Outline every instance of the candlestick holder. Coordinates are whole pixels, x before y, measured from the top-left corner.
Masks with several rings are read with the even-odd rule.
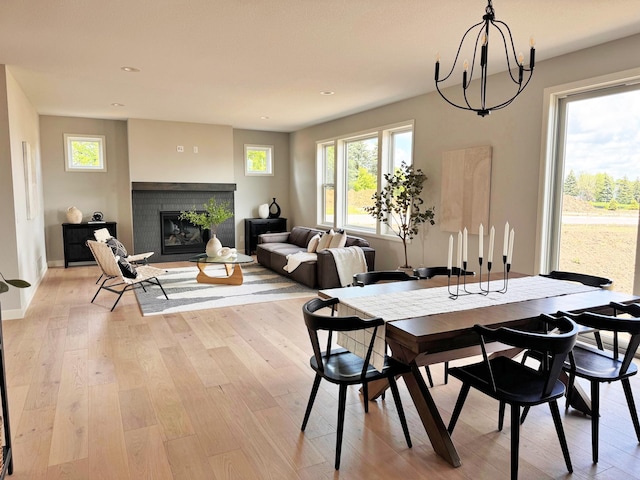
[[[464,295],[468,295],[477,294],[485,296],[491,293],[506,293],[508,289],[509,272],[511,268],[511,264],[507,262],[507,256],[503,254],[503,283],[501,288],[497,289],[491,289],[491,278],[492,262],[487,262],[487,273],[486,288],[483,284],[482,276],[483,258],[479,256],[479,273],[480,277],[479,286],[479,290],[472,290],[467,287],[466,277],[467,265],[467,261],[462,261],[462,269],[457,268],[457,281],[453,285],[451,280],[452,276],[452,269],[448,269],[448,290],[449,298],[454,300]],[[460,276],[462,276],[462,293],[460,290]]]

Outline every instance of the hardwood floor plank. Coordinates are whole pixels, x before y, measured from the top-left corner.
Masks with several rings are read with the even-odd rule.
[[[256,471],[248,457],[242,449],[238,449],[221,454],[209,457],[209,462],[214,474],[215,478],[219,480],[240,480],[260,478],[261,477],[258,471]]]
[[[126,431],[138,429],[158,424],[148,391],[146,387],[141,387],[136,389],[121,391],[119,393],[119,400],[122,418],[123,429]]]
[[[46,480],[86,480],[90,478],[88,457],[71,462],[50,466],[47,471]]]
[[[90,432],[96,432],[90,438],[88,453],[91,480],[114,479],[126,480],[130,478],[119,403],[118,388],[116,384],[105,384],[89,386],[89,424]]]
[[[49,466],[70,462],[88,457],[88,437],[89,431],[88,418],[89,414],[88,401],[87,368],[87,350],[73,350],[65,352],[62,365],[63,369],[60,385],[53,429],[52,443],[48,462]]]
[[[125,432],[125,440],[128,458],[130,477],[133,480],[160,480],[173,478],[166,449],[162,439],[160,428],[156,425],[145,427]]]
[[[43,407],[43,408],[31,410],[23,414],[18,425],[13,424],[13,441],[14,473],[11,479],[45,479],[47,474],[48,462],[55,412],[54,407]]]
[[[52,406],[56,406],[56,402],[61,372],[66,333],[65,329],[47,329],[43,341],[42,346],[38,355],[38,362],[34,369],[29,391],[25,405],[25,409],[29,410]]]
[[[211,480],[214,476],[206,455],[196,436],[189,436],[173,440],[167,441],[167,448],[169,461],[173,475],[173,480]]]

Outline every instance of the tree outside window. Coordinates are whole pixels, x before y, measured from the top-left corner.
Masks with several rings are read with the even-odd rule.
[[[82,171],[107,172],[105,149],[105,137],[97,135],[64,134],[65,158],[65,171]]]

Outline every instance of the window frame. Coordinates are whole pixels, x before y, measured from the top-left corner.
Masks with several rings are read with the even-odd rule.
[[[274,146],[272,145],[244,144],[244,156],[245,176],[274,176]],[[263,151],[267,153],[266,162],[266,171],[255,170],[250,168],[251,163],[248,155],[250,151]]]
[[[102,173],[107,172],[106,141],[106,137],[103,135],[85,134],[64,134],[64,153],[65,171],[70,172],[95,172]],[[98,166],[80,166],[74,165],[73,158],[73,149],[72,144],[74,141],[93,142],[98,143]]]
[[[411,132],[412,136],[411,141],[410,164],[414,164],[415,136],[415,120],[408,120],[357,132],[321,140],[316,142],[317,148],[317,184],[318,188],[317,203],[317,223],[324,228],[346,229],[370,236],[378,236],[391,240],[399,240],[393,231],[382,222],[375,220],[375,228],[367,228],[346,223],[348,217],[347,213],[348,173],[348,160],[346,156],[346,146],[351,142],[376,137],[378,141],[378,172],[376,192],[381,192],[385,173],[391,173],[394,163],[393,137],[397,133]],[[335,159],[334,178],[330,181],[324,178],[325,174],[325,148],[334,145]],[[328,222],[325,210],[325,194],[326,188],[331,186],[334,188],[334,209],[333,222]]]

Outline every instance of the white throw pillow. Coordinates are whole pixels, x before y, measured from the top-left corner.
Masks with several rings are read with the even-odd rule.
[[[341,248],[345,247],[347,238],[347,233],[343,231],[342,233],[336,233],[331,240],[330,244],[328,248]]]
[[[307,251],[308,253],[312,253],[316,252],[320,239],[321,238],[319,232],[318,234],[314,235],[310,240],[307,247]]]
[[[328,248],[335,233],[334,232],[332,228],[329,232],[323,234],[320,239],[316,250],[318,252]]]

